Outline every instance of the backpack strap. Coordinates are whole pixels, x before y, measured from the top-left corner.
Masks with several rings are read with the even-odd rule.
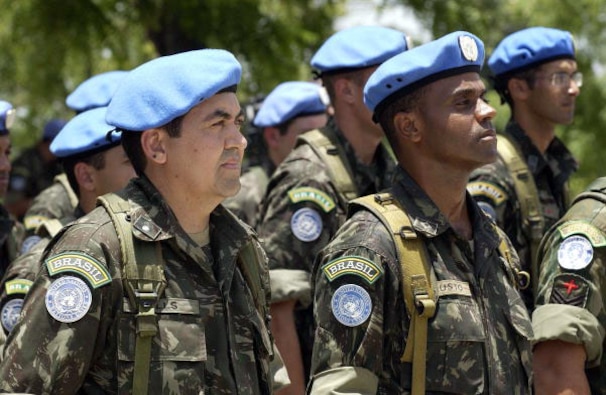
[[[158,332],[158,325],[155,308],[166,286],[161,249],[161,243],[147,242],[134,238],[130,221],[130,203],[113,193],[98,198],[98,202],[104,207],[111,217],[119,239],[122,253],[122,265],[123,283],[132,309],[137,312],[136,319],[136,332],[135,355],[133,379],[133,394],[147,394],[148,388],[152,341]]]
[[[76,208],[79,202],[79,200],[77,196],[71,187],[65,173],[58,174],[60,175],[55,176],[54,181],[59,183],[63,186],[67,193],[72,208]]]
[[[299,135],[297,145],[306,144],[316,153],[327,166],[330,179],[336,185],[340,200],[345,208],[348,202],[360,196],[352,176],[352,171],[349,166],[346,155],[342,147],[335,142],[336,137],[327,127],[321,131],[317,129]]]
[[[435,315],[436,307],[436,301],[431,281],[430,266],[424,242],[420,239],[415,231],[407,214],[390,193],[382,193],[382,194],[370,195],[353,200],[350,204],[363,206],[370,211],[390,230],[396,249],[397,257],[400,264],[403,288],[403,295],[407,311],[411,318],[409,333],[404,352],[401,358],[402,362],[412,362],[412,395],[420,395],[425,393],[427,334],[428,320]]]
[[[522,224],[530,236],[531,268],[531,277],[533,289],[533,293],[536,293],[538,282],[538,250],[543,235],[545,224],[544,219],[541,213],[541,208],[538,191],[532,175],[514,142],[507,136],[499,134],[497,141],[497,148],[499,154],[505,162],[507,168],[512,175],[514,183],[514,189],[520,203]]]

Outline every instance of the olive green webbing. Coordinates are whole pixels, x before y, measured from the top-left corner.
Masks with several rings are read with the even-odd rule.
[[[396,200],[388,193],[369,195],[353,200],[352,204],[361,205],[373,212],[391,232],[396,248],[398,260],[400,264],[405,304],[411,320],[407,341],[401,361],[412,363],[412,395],[420,395],[425,393],[426,362],[428,321],[435,314],[436,304],[430,277],[429,264],[426,250],[423,242],[417,235],[406,212],[398,205]]]
[[[109,214],[112,220],[121,244],[123,267],[123,283],[128,295],[129,301],[133,310],[137,311],[136,320],[136,332],[135,355],[132,393],[136,395],[148,393],[148,388],[152,341],[158,331],[158,326],[155,308],[166,285],[166,280],[164,275],[160,243],[146,242],[133,238],[132,227],[126,218],[130,206],[127,201],[114,194],[108,194],[98,198]]]

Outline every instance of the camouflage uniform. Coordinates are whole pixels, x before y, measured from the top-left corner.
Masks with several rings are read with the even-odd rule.
[[[247,246],[258,246],[252,232],[221,206],[210,214],[210,244],[201,248],[185,234],[155,188],[146,179],[134,179],[120,196],[128,196],[135,238],[160,243],[167,285],[156,309],[159,331],[152,344],[149,386],[150,393],[177,394],[269,394],[271,386],[269,367],[272,344],[269,336],[267,311],[259,311],[242,271],[259,271],[264,290],[268,289],[268,278],[264,260],[247,260],[238,255]],[[22,319],[9,336],[0,370],[0,387],[10,392],[51,393],[130,393],[132,387],[135,347],[135,316],[129,304],[123,280],[120,244],[112,221],[104,208],[99,208],[66,227],[49,245],[44,254],[45,266],[34,281],[24,305]],[[44,304],[53,284],[61,280],[76,280],[85,279],[92,294],[91,304],[84,317],[66,326],[53,318]],[[79,274],[72,271],[57,273],[52,270],[55,257],[66,252],[82,258]],[[106,273],[108,282],[101,285],[91,279],[92,270],[86,271],[84,263],[91,265],[100,273]]]
[[[309,278],[316,253],[327,243],[344,221],[346,210],[346,203],[329,176],[326,165],[307,144],[298,144],[278,168],[271,178],[261,210],[257,230],[262,240],[269,259],[272,294],[272,302],[297,299],[304,308],[297,311],[297,329],[307,374],[309,370],[309,361],[313,344],[313,317],[311,308],[307,307],[311,301],[311,291]],[[390,185],[395,163],[384,146],[379,145],[372,165],[366,165],[358,161],[352,148],[335,126],[333,120],[329,122],[323,133],[333,133],[339,143],[345,150],[359,196],[376,192],[386,188]],[[320,231],[313,240],[305,241],[298,238],[293,232],[291,224],[298,213],[304,213],[311,209],[321,220]],[[313,192],[299,195],[299,191]]]
[[[499,256],[498,247],[501,239],[495,228],[469,197],[468,202],[474,230],[474,242],[470,243],[456,235],[444,216],[406,172],[399,167],[394,180],[393,194],[408,214],[417,233],[425,242],[431,264],[432,283],[438,296],[436,314],[429,322],[428,333],[426,387],[427,393],[492,394],[530,394],[531,356],[530,340],[532,333],[528,313],[511,277],[511,267]],[[403,296],[400,265],[396,258],[396,248],[389,230],[369,210],[356,211],[318,256],[314,268],[315,293],[314,310],[317,326],[313,353],[311,394],[337,393],[328,392],[324,384],[341,393],[409,394],[411,386],[411,364],[401,362],[410,323]],[[366,318],[345,326],[337,320],[340,305],[335,303],[344,288],[350,286],[360,295],[366,295]],[[341,267],[333,263],[343,259],[348,264]],[[357,308],[361,317],[364,309]],[[513,264],[518,264],[514,253]]]
[[[23,225],[14,219],[2,205],[0,205],[0,278],[3,276],[8,266],[18,255],[20,246],[23,241],[24,235]]]
[[[536,297],[536,309],[533,314],[533,326],[536,342],[551,340],[559,340],[584,346],[587,354],[586,371],[593,394],[606,394],[606,344],[604,340],[606,332],[606,210],[606,178],[599,178],[586,190],[599,194],[598,198],[577,200],[559,222],[549,232],[545,237],[539,255],[541,264],[538,293]]]
[[[36,147],[32,147],[24,151],[12,164],[12,168],[10,178],[10,184],[7,196],[7,199],[26,198],[34,198],[43,190],[51,185],[55,176],[61,173],[61,167],[58,161],[53,161],[49,163],[44,161]]]
[[[229,209],[243,221],[254,228],[256,225],[257,214],[262,200],[265,194],[266,189],[269,182],[269,178],[275,169],[270,160],[265,160],[261,165],[250,167],[240,178],[241,188],[238,194],[223,201],[223,206]]]
[[[558,138],[554,139],[544,154],[541,154],[518,124],[513,120],[508,123],[504,133],[516,142],[529,169],[533,176],[539,196],[540,208],[544,221],[544,233],[565,213],[568,203],[568,181],[573,172],[577,171],[578,165],[570,152]],[[523,226],[523,221],[519,199],[515,191],[513,178],[501,157],[497,161],[474,171],[470,178],[469,190],[472,196],[479,202],[480,206],[495,217],[497,223],[505,232],[512,242],[520,258],[523,270],[531,272],[530,234]],[[529,286],[523,293],[528,307],[532,308],[532,290]]]
[[[33,234],[37,226],[46,220],[51,219],[60,219],[72,215],[77,203],[77,197],[70,198],[71,191],[68,192],[66,188],[68,187],[66,176],[63,174],[55,177],[53,184],[41,192],[34,200],[32,204],[26,213],[23,221],[26,229],[29,234]],[[59,181],[61,177],[65,181]]]

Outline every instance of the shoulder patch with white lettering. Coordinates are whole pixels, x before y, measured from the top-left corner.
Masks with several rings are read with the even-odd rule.
[[[461,281],[455,280],[441,280],[437,282],[437,292],[440,297],[443,296],[457,295],[458,296],[472,296],[471,293],[469,283]]]
[[[315,188],[307,187],[303,187],[297,188],[288,191],[288,195],[292,203],[296,203],[308,201],[317,204],[325,212],[329,212],[333,210],[336,206],[334,200],[329,196],[325,193]]]
[[[475,181],[467,183],[467,189],[471,196],[480,196],[485,197],[491,200],[497,206],[504,202],[508,196],[503,189],[498,186],[491,183],[486,182],[482,181]]]
[[[72,323],[77,321],[84,317],[89,310],[92,303],[92,296],[91,291],[84,281],[77,277],[71,276],[63,276],[53,281],[48,288],[45,299],[45,304],[48,312],[55,320],[65,323]]]
[[[579,235],[575,235],[568,237],[562,241],[558,249],[557,256],[558,262],[561,267],[568,270],[578,270],[586,268],[593,261],[593,253],[594,253],[592,245],[586,237]]]
[[[89,255],[84,254],[80,252],[66,252],[48,258],[45,262],[50,276],[69,272],[78,274],[84,277],[94,289],[111,282],[111,277],[107,269],[98,261]]]
[[[322,266],[322,270],[330,282],[331,282],[335,279],[344,275],[355,275],[360,277],[367,281],[370,284],[374,283],[383,273],[382,268],[366,258],[354,256],[345,256],[329,262]]]
[[[15,325],[18,323],[22,309],[23,303],[23,298],[14,298],[5,303],[0,312],[0,321],[3,327],[7,332],[11,332]]]
[[[5,290],[7,295],[22,294],[27,294],[33,282],[29,280],[23,279],[16,279],[5,282]]]
[[[577,221],[571,221],[565,223],[557,228],[562,238],[566,238],[572,235],[577,234],[585,236],[591,243],[595,247],[600,247],[606,245],[606,237],[602,231],[598,228],[591,224],[585,222]]]
[[[323,228],[323,223],[322,218],[319,212],[308,207],[303,207],[296,211],[291,218],[290,224],[292,232],[296,238],[304,242],[309,242],[317,240],[321,235]]]
[[[372,303],[369,293],[363,288],[354,284],[349,284],[339,287],[335,292],[331,300],[331,305],[333,314],[337,321],[346,326],[350,327],[354,327],[363,323],[370,317],[372,310]]]

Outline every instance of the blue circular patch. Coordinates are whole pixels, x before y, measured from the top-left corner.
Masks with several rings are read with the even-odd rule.
[[[569,270],[579,270],[588,266],[591,262],[593,258],[593,247],[590,241],[582,236],[576,235],[567,238],[563,240],[558,249],[558,262],[562,268]]]
[[[19,320],[23,304],[23,298],[15,298],[10,300],[2,307],[0,320],[4,329],[10,333]]]
[[[26,253],[39,242],[40,242],[41,238],[42,237],[35,235],[33,235],[28,237],[23,241],[20,252],[21,256],[22,255]]]
[[[70,276],[64,276],[54,281],[48,288],[45,300],[47,310],[50,315],[58,321],[65,323],[76,322],[86,315],[92,303],[92,295],[90,289],[84,281],[76,277]]]
[[[314,241],[319,238],[322,231],[323,225],[322,219],[320,215],[317,211],[310,208],[301,208],[294,213],[290,222],[292,231],[296,238],[302,241],[307,242]]]
[[[332,298],[331,303],[333,314],[338,321],[342,324],[349,327],[354,327],[360,325],[368,319],[372,310],[372,304],[370,296],[366,290],[358,285],[348,284],[340,287],[336,290]]]

